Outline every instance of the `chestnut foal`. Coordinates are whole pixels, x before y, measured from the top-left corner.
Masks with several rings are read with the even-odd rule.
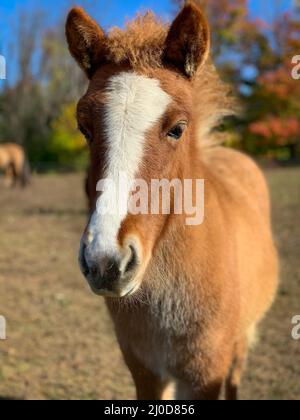
[[[93,206],[91,217],[82,239],[80,254],[81,268],[94,292],[105,297],[125,360],[133,376],[139,399],[218,399],[225,383],[227,399],[236,399],[245,360],[257,326],[273,302],[277,287],[278,269],[277,256],[271,233],[269,197],[263,174],[250,159],[235,151],[212,145],[213,130],[223,116],[231,112],[226,88],[219,79],[213,66],[209,63],[210,37],[208,23],[195,3],[189,0],[170,27],[161,23],[150,13],[128,24],[124,31],[116,28],[107,34],[80,8],[72,9],[67,19],[66,30],[70,51],[90,80],[88,91],[79,103],[77,112],[79,127],[88,140],[91,156],[90,189]],[[205,180],[205,219],[201,225],[187,225],[185,217],[172,211],[168,214],[137,214],[104,212],[115,198],[108,183],[99,195],[95,188],[100,179],[118,180],[122,171],[130,181],[141,178],[149,185],[153,179]],[[130,187],[121,191],[129,198],[132,193]]]

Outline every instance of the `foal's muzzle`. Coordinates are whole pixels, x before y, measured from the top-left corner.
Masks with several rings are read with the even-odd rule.
[[[103,257],[96,257],[91,258],[89,254],[88,246],[83,243],[82,242],[80,251],[79,260],[81,270],[86,278],[93,292],[99,295],[117,298],[125,297],[134,293],[137,289],[137,285],[134,279],[139,264],[138,253],[134,245],[129,246],[124,256],[111,258]]]

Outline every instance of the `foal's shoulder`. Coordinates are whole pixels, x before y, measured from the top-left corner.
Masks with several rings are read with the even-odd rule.
[[[223,185],[225,189],[230,191],[231,195],[238,196],[241,194],[252,198],[256,197],[255,203],[262,206],[265,210],[269,208],[269,196],[266,181],[263,173],[254,160],[245,154],[229,148],[219,146],[214,148],[206,149],[203,153],[202,159],[213,182],[214,178],[218,183]]]
[[[234,176],[242,177],[242,180],[246,181],[250,181],[256,178],[256,181],[260,179],[264,179],[264,177],[261,170],[252,158],[243,153],[236,150],[224,147],[219,146],[219,147],[210,148],[203,151],[202,160],[206,164],[207,168],[215,174],[225,175],[230,177]]]

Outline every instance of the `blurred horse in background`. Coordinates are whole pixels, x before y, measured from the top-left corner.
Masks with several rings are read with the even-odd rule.
[[[24,189],[30,182],[31,172],[29,163],[24,150],[20,145],[10,143],[6,144],[0,145],[0,170],[4,172],[5,178],[5,184],[8,186],[15,187],[19,183]]]

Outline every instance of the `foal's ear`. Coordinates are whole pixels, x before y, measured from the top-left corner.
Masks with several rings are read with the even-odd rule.
[[[166,40],[165,59],[167,63],[174,65],[189,78],[193,77],[197,71],[204,63],[209,55],[210,45],[210,31],[208,23],[204,15],[198,6],[192,1],[187,1],[184,7],[171,26]]]
[[[97,68],[103,62],[105,38],[105,34],[101,27],[92,19],[88,16],[82,8],[76,7],[69,12],[66,23],[66,35],[70,51],[72,55],[90,79]]]

